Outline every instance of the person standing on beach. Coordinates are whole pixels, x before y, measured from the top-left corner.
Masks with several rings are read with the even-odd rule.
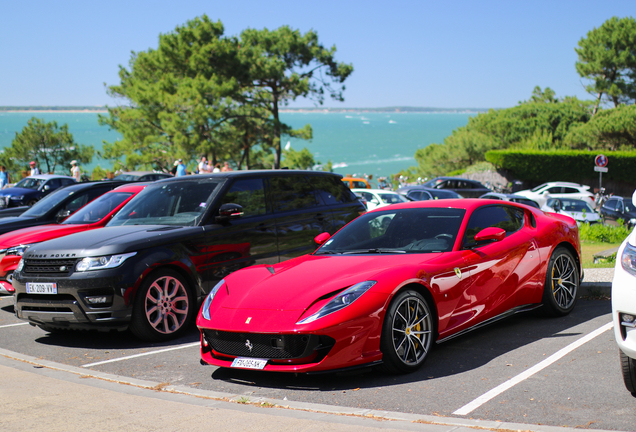
[[[202,156],[199,164],[198,165],[198,172],[201,174],[205,173],[209,173],[210,171],[207,161],[207,158],[204,156]]]
[[[1,167],[0,165],[0,189],[4,189],[10,182],[10,178],[8,172],[6,172],[6,168],[3,164]]]
[[[187,173],[186,167],[183,162],[181,158],[180,160],[179,158],[176,173],[176,175],[177,177],[181,176],[185,176]]]
[[[41,174],[40,173],[40,171],[35,161],[31,161],[29,164],[31,169],[30,170],[30,176],[37,175]]]
[[[81,174],[80,168],[78,167],[76,159],[70,162],[72,167],[71,170],[71,176],[78,182],[80,182]]]

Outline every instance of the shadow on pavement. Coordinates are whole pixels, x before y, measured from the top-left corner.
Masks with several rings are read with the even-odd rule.
[[[560,333],[568,329],[600,316],[611,313],[611,305],[610,301],[594,300],[580,300],[571,315],[558,318],[546,318],[535,312],[519,314],[502,321],[435,346],[422,368],[412,374],[402,375],[392,375],[371,367],[348,372],[313,375],[286,373],[274,373],[224,368],[218,368],[211,375],[212,379],[250,386],[281,389],[287,388],[296,390],[319,391],[347,390],[363,388],[383,387],[413,382],[420,382],[458,374],[481,367],[494,359],[511,351],[545,338],[558,338],[578,335],[572,332]]]

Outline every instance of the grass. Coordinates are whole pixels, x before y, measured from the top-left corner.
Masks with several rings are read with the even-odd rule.
[[[581,246],[582,262],[583,268],[613,268],[615,264],[614,262],[606,262],[594,264],[594,255],[600,252],[620,246],[621,242],[617,243],[596,242],[592,241],[587,241],[581,240]]]

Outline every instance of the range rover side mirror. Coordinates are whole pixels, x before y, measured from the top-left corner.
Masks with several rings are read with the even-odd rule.
[[[61,222],[69,216],[70,216],[71,212],[70,210],[61,209],[56,215],[56,222]]]
[[[241,205],[233,203],[225,203],[227,204],[222,204],[219,210],[219,214],[216,218],[216,221],[220,223],[230,221],[228,220],[238,219],[244,215],[243,207]]]
[[[561,201],[557,199],[558,200],[555,200],[553,204],[553,208],[556,213],[560,212],[562,209],[562,205]]]

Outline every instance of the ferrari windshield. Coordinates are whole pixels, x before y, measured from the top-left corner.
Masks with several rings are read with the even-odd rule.
[[[63,224],[85,224],[98,222],[133,194],[130,192],[109,192],[99,197],[80,209],[64,221]]]
[[[137,225],[164,225],[195,226],[199,224],[202,216],[211,200],[213,194],[224,180],[194,177],[192,180],[184,181],[160,183],[155,186],[148,186],[120,210],[106,226]]]
[[[411,208],[367,213],[357,218],[337,233],[315,252],[316,255],[323,254],[384,253],[426,253],[451,251],[455,242],[465,211],[461,209],[445,208]]]

